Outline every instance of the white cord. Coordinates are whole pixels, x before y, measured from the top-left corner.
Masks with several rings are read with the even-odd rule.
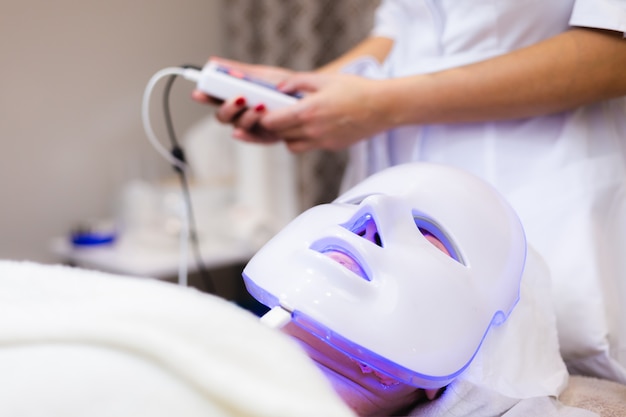
[[[162,144],[158,139],[152,127],[150,117],[150,101],[152,93],[156,85],[162,78],[173,75],[179,75],[186,79],[197,83],[200,75],[200,71],[190,68],[170,67],[161,70],[154,74],[148,83],[144,92],[142,106],[142,120],[146,134],[150,142],[157,151],[162,156],[172,165],[180,169],[184,175],[187,165],[176,158]],[[186,287],[188,283],[188,249],[190,230],[190,220],[187,212],[183,207],[181,215],[180,248],[180,259],[178,277],[178,283]]]
[[[150,112],[150,101],[152,93],[156,85],[162,78],[173,75],[178,75],[182,76],[186,79],[191,81],[198,82],[200,71],[195,69],[176,67],[170,67],[161,70],[154,74],[148,83],[144,91],[142,106],[142,119],[145,131],[149,141],[158,152],[162,156],[172,165],[182,170],[187,168],[186,164],[172,156],[169,150],[164,147],[157,137],[151,125]]]

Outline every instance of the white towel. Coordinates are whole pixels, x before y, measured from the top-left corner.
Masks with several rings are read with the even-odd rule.
[[[450,416],[493,417],[499,416],[512,417],[599,417],[597,414],[577,408],[564,406],[551,397],[535,397],[522,400],[504,396],[484,387],[480,387],[463,380],[457,380],[448,387],[441,397],[434,401],[420,405],[411,412],[409,416],[432,417]]]
[[[598,417],[595,413],[571,407],[567,407],[556,400],[568,383],[567,371],[559,353],[556,324],[551,298],[551,291],[548,268],[540,257],[530,248],[521,287],[520,301],[504,324],[491,330],[474,360],[464,374],[450,384],[437,400],[419,406],[410,412],[411,416],[429,417],[452,416],[491,417],[501,416],[512,417]]]
[[[251,416],[284,417],[354,416],[336,395],[321,373],[291,339],[260,324],[255,316],[226,301],[195,290],[157,281],[122,277],[67,267],[0,261],[0,393],[0,416],[42,417],[185,416]]]

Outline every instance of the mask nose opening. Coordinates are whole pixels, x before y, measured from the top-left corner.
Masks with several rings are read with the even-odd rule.
[[[351,225],[344,226],[353,233],[375,244],[380,247],[383,247],[382,239],[381,239],[376,222],[371,214],[366,214],[358,219]]]

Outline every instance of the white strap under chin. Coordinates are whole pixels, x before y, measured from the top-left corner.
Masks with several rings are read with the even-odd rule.
[[[276,306],[269,311],[260,318],[260,321],[269,327],[279,329],[286,325],[291,319],[291,313],[285,309],[280,306]]]

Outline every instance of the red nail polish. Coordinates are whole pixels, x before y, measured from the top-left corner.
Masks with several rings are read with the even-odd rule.
[[[236,99],[235,104],[238,106],[244,106],[246,103],[246,101],[244,97],[240,97]]]
[[[258,104],[255,108],[256,113],[257,112],[261,112],[265,111],[266,108],[264,104],[260,103],[262,104]]]

